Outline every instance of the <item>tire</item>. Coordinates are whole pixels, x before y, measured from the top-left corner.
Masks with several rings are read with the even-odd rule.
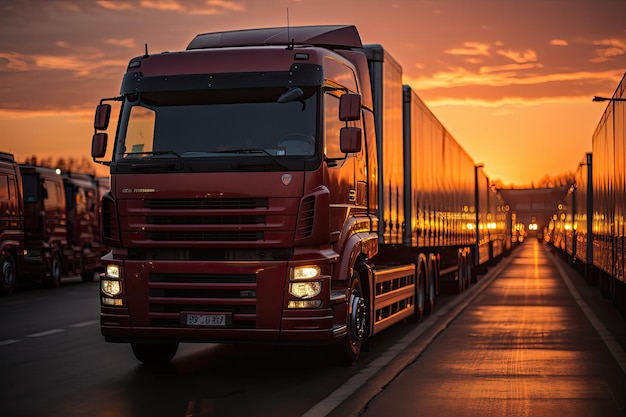
[[[458,258],[457,273],[458,279],[457,286],[456,290],[458,294],[462,293],[466,288],[465,284],[466,278],[465,257],[459,252]]]
[[[348,310],[346,320],[347,328],[345,340],[343,348],[343,358],[345,363],[349,365],[356,363],[360,355],[363,343],[366,336],[367,314],[367,304],[365,299],[359,274],[355,269],[350,281],[350,293],[348,303]]]
[[[58,288],[61,284],[61,282],[63,267],[61,256],[58,251],[53,255],[51,263],[50,276],[48,280],[48,285],[52,288]]]
[[[152,365],[156,365],[168,363],[175,356],[179,346],[179,342],[162,342],[160,343],[131,343],[132,350],[137,360],[145,364]]]
[[[464,257],[464,263],[466,279],[465,284],[466,282],[465,289],[469,289],[472,283],[472,262],[468,253]]]
[[[468,251],[466,256],[468,276],[469,282],[470,284],[474,284],[478,282],[478,274],[476,273],[475,258],[475,254],[471,251],[472,250]]]
[[[6,252],[0,259],[0,264],[2,276],[2,280],[0,284],[0,295],[5,296],[12,294],[16,283],[17,278],[17,274],[16,263],[14,256],[10,252]]]
[[[426,310],[426,299],[427,295],[426,290],[426,274],[423,263],[419,263],[417,273],[414,298],[415,310],[414,314],[410,317],[408,321],[414,323],[419,323],[422,321],[424,314]]]
[[[427,269],[428,284],[427,301],[425,304],[425,314],[430,314],[434,311],[436,302],[437,290],[436,291],[437,286],[436,279],[437,279],[436,264],[432,261]]]

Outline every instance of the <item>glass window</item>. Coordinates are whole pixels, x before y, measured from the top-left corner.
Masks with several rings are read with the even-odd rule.
[[[0,176],[0,200],[9,200],[9,191],[8,180],[7,176]]]
[[[125,153],[136,153],[151,152],[153,147],[155,122],[155,112],[149,108],[138,106],[132,106],[131,111],[126,131]]]
[[[325,143],[325,155],[329,158],[343,158],[344,156],[340,148],[340,129],[345,126],[345,122],[340,121],[338,117],[339,113],[339,98],[329,93],[325,94],[324,118],[326,140]]]
[[[242,89],[207,91],[144,93],[139,101],[123,114],[116,159],[130,156],[134,153],[142,153],[146,156],[170,156],[174,152],[183,157],[216,156],[240,158],[244,152],[246,156],[270,155],[275,156],[305,156],[314,154],[316,130],[317,88],[303,87],[302,95],[291,101],[279,103],[278,99],[287,89],[281,88]]]

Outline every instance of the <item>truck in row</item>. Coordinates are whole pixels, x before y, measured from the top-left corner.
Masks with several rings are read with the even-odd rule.
[[[108,190],[108,179],[95,177],[91,175],[65,172],[47,167],[17,163],[12,153],[0,152],[0,264],[2,276],[0,294],[9,296],[20,281],[42,281],[52,287],[58,287],[64,275],[79,275],[86,281],[93,280],[96,272],[102,269],[101,258],[109,249],[102,242],[100,220],[100,203],[102,195]]]
[[[130,59],[119,96],[102,99],[96,110],[91,152],[94,160],[110,166],[111,189],[102,202],[103,240],[112,250],[102,259],[106,269],[101,275],[101,331],[107,342],[129,343],[137,359],[150,364],[172,360],[181,342],[210,342],[332,345],[347,364],[356,362],[367,339],[398,322],[419,320],[434,309],[439,291],[464,291],[484,268],[511,249],[511,222],[507,204],[491,184],[481,164],[476,164],[409,86],[402,84],[402,67],[381,45],[363,45],[356,27],[347,25],[256,29],[200,34],[181,52],[146,54]]]
[[[598,285],[602,294],[612,300],[617,309],[626,316],[626,150],[626,72],[609,101],[592,137],[592,152],[585,154],[576,170],[575,181],[553,215],[546,234],[546,240],[564,255],[574,265],[578,268],[590,284]]]

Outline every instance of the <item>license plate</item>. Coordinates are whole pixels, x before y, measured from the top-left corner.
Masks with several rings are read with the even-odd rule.
[[[200,326],[221,327],[230,326],[231,324],[232,317],[231,313],[187,313],[182,316],[182,323],[191,326]]]

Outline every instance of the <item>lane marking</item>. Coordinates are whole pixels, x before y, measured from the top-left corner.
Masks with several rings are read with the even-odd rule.
[[[64,331],[64,329],[53,329],[45,331],[44,331],[37,333],[30,334],[25,336],[26,337],[35,338],[42,337],[54,334],[59,333]]]
[[[68,326],[68,327],[73,328],[79,328],[88,326],[99,323],[99,320],[90,320],[92,321],[87,321],[74,324]]]
[[[63,332],[67,329],[65,328],[61,329],[53,329],[35,333],[29,334],[22,337],[26,338],[36,338],[43,337]],[[91,320],[72,324],[67,326],[67,328],[80,328],[89,326],[99,324],[99,320]],[[4,340],[0,340],[0,347],[9,345],[20,342],[20,339],[8,339]]]
[[[574,299],[607,347],[625,374],[626,374],[626,353],[608,330],[587,304],[583,298],[572,283],[560,264],[560,263],[553,260],[553,262]]]
[[[0,346],[3,346],[12,344],[20,342],[20,340],[12,339],[7,339],[9,340],[0,341]]]

